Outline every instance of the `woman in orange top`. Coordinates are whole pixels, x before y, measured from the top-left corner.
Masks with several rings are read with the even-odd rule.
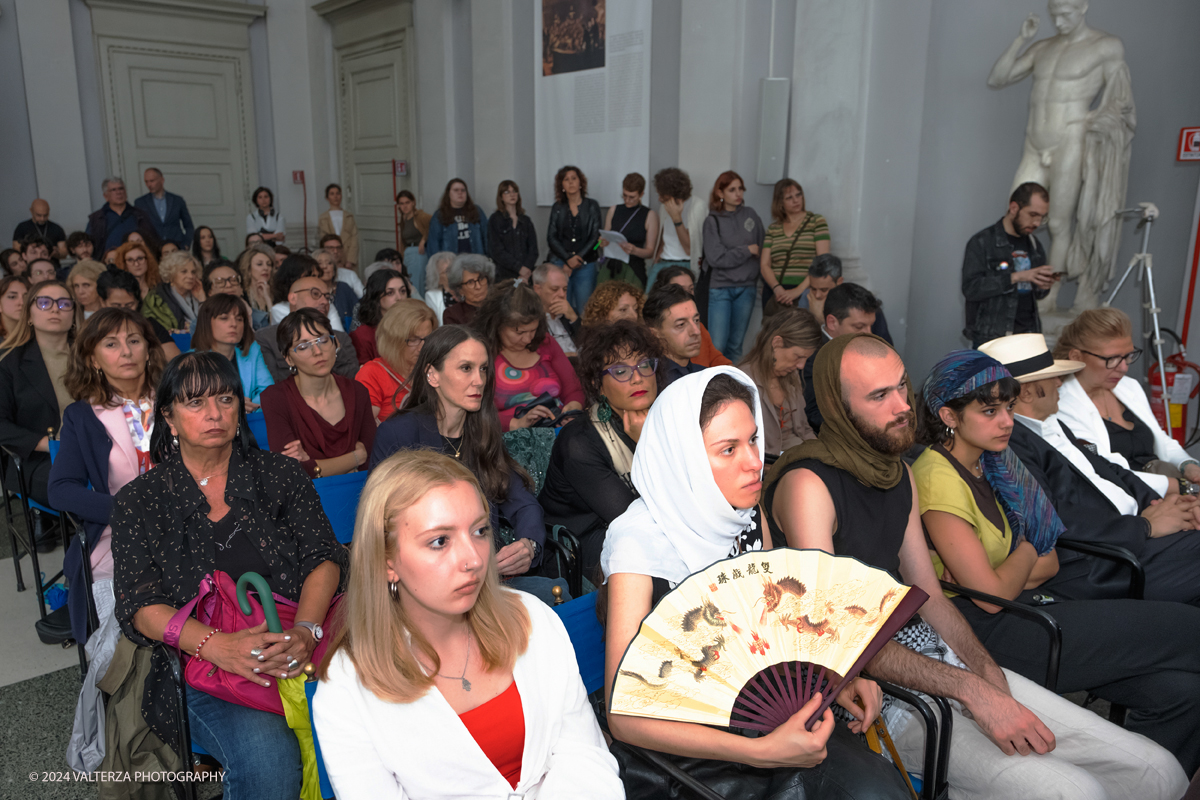
[[[375,331],[379,357],[362,365],[355,379],[367,388],[376,422],[381,423],[390,417],[409,393],[409,378],[425,340],[439,325],[434,312],[421,300],[407,299],[398,301],[384,314]]]

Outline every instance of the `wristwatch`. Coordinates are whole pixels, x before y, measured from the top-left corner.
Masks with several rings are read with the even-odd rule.
[[[536,541],[532,539],[527,538],[526,540],[533,546],[532,560],[536,561],[539,555],[542,550],[542,546]]]
[[[315,642],[319,643],[323,637],[323,630],[321,625],[310,622],[298,621],[294,624],[298,627],[302,627],[308,629],[313,636]]]

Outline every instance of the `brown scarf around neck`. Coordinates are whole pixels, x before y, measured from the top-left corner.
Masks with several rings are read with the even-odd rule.
[[[886,340],[869,333],[838,336],[826,343],[817,353],[813,371],[813,387],[818,406],[824,419],[819,435],[787,450],[768,471],[764,488],[768,491],[782,476],[789,464],[806,459],[815,459],[827,465],[847,471],[862,483],[883,490],[890,489],[897,485],[905,473],[901,456],[886,455],[869,446],[858,432],[842,399],[840,372],[844,352],[851,342],[860,337],[870,337],[887,344]],[[908,404],[915,409],[913,392],[908,384]]]

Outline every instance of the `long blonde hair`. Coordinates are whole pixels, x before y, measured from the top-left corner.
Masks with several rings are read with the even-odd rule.
[[[411,622],[401,600],[394,599],[388,588],[387,558],[397,551],[397,530],[402,513],[432,489],[466,481],[475,489],[486,512],[489,506],[472,471],[456,460],[430,449],[398,452],[375,468],[365,485],[358,508],[348,588],[337,614],[337,632],[317,675],[326,681],[332,656],[343,648],[353,663],[360,683],[383,701],[406,703],[421,699],[434,685],[434,676],[441,668],[437,651]],[[487,670],[510,669],[528,645],[531,622],[527,611],[516,593],[501,591],[494,553],[478,598],[465,617]],[[421,662],[432,667],[428,674],[422,669]]]
[[[273,250],[261,244],[254,244],[249,246],[238,256],[237,269],[241,276],[246,298],[253,309],[264,311],[270,311],[271,307],[270,296],[271,287],[275,270],[275,254]],[[267,256],[270,261],[271,271],[268,281],[268,296],[266,300],[258,296],[251,273],[251,260],[256,253]]]
[[[377,350],[390,367],[398,373],[407,351],[407,341],[422,322],[429,322],[435,331],[439,326],[437,315],[420,299],[404,299],[398,301],[384,313],[376,329]],[[409,381],[411,374],[399,375],[405,381]]]
[[[70,290],[64,282],[53,279],[40,282],[32,286],[27,293],[18,322],[12,331],[9,331],[0,344],[0,360],[11,354],[16,348],[24,345],[32,340],[36,340],[36,334],[31,321],[31,308],[40,291],[49,286],[56,286],[66,291],[71,298]],[[72,320],[72,326],[69,333],[69,341],[72,341],[77,327],[74,314]]]

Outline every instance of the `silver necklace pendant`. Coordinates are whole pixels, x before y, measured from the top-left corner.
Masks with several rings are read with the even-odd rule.
[[[467,692],[471,692],[472,688],[471,684],[464,676],[461,680],[463,690]]]
[[[208,485],[209,477],[205,477],[199,481],[199,485],[203,487]]]

